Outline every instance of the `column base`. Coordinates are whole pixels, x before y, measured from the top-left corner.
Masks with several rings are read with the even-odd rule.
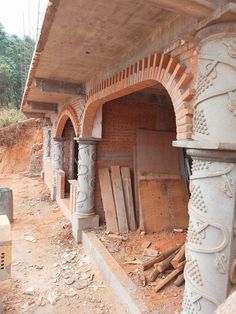
[[[99,227],[99,215],[97,214],[85,217],[81,217],[76,214],[75,213],[72,217],[72,232],[73,236],[77,243],[81,243],[82,239],[82,231],[87,229]]]

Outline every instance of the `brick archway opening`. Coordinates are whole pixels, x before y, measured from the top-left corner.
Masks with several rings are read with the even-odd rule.
[[[176,121],[177,140],[192,139],[192,119],[193,111],[190,102],[193,98],[194,92],[192,88],[192,75],[186,71],[185,67],[179,63],[177,59],[173,58],[167,54],[156,53],[140,60],[130,66],[98,84],[90,83],[87,101],[86,104],[83,115],[81,131],[81,137],[92,137],[94,122],[98,111],[105,102],[118,98],[148,87],[156,85],[158,83],[162,84],[167,91],[172,101],[175,113]]]
[[[56,129],[55,134],[55,138],[59,138],[63,137],[65,139],[63,145],[64,157],[63,162],[64,182],[64,186],[62,187],[65,198],[69,197],[70,191],[70,181],[77,179],[78,167],[78,143],[73,139],[79,136],[80,131],[79,122],[76,112],[72,106],[68,105],[63,109],[59,115]]]
[[[75,135],[76,137],[79,136],[80,131],[80,127],[78,117],[76,113],[76,112],[72,106],[68,105],[63,109],[59,115],[56,129],[55,133],[55,137],[58,138],[62,137],[62,134],[65,126],[68,120],[69,119],[70,119],[74,129]]]

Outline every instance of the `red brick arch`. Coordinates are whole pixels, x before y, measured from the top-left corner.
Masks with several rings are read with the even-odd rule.
[[[76,136],[79,136],[80,130],[80,128],[79,121],[75,110],[71,105],[67,105],[60,113],[58,119],[55,135],[56,138],[58,138],[62,137],[62,134],[66,123],[68,119],[70,119],[72,123]]]
[[[93,125],[97,110],[101,106],[106,102],[114,99],[134,92],[147,87],[160,83],[166,88],[172,100],[176,117],[177,135],[177,139],[186,139],[191,138],[192,132],[192,114],[193,112],[189,102],[193,97],[194,93],[191,87],[192,75],[186,72],[185,67],[180,64],[177,59],[173,58],[167,54],[156,53],[142,59],[107,79],[97,84],[91,84],[89,91],[87,100],[83,115],[81,133],[81,137],[90,137],[92,134]]]

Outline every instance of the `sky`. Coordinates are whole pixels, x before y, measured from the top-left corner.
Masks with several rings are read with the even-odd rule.
[[[10,34],[15,34],[22,38],[25,35],[29,35],[31,38],[36,39],[37,31],[37,25],[41,26],[44,14],[48,1],[49,0],[0,0],[0,21],[3,25],[6,32]]]

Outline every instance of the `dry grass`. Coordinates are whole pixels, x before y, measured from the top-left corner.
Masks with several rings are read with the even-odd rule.
[[[18,122],[25,120],[26,118],[23,113],[16,109],[12,108],[0,108],[0,128],[5,127]]]

